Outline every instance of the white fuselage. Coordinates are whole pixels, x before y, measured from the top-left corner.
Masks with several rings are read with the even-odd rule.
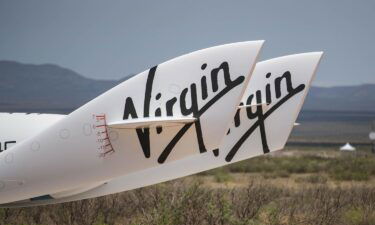
[[[33,113],[29,114],[25,113],[0,113],[0,152],[5,151],[13,146],[18,143],[40,132],[59,120],[64,117],[64,115],[52,114],[41,114]]]

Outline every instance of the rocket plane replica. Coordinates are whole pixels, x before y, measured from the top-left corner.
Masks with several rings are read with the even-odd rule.
[[[314,52],[285,56],[256,63],[264,41],[248,41],[212,47],[181,56],[160,64],[125,81],[89,102],[68,115],[9,113],[0,113],[0,136],[4,149],[0,154],[0,207],[16,207],[33,206],[66,202],[102,196],[142,187],[189,175],[278,150],[284,147],[300,110],[323,52]]]

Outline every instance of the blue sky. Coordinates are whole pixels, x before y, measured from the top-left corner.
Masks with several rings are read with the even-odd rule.
[[[57,0],[0,0],[0,60],[12,60],[36,64],[51,63],[72,69],[85,76],[98,79],[118,79],[132,73],[137,73],[166,60],[199,49],[231,42],[262,39],[267,40],[260,59],[266,59],[289,54],[323,50],[325,54],[313,84],[321,86],[346,85],[368,83],[375,83],[375,1],[322,0],[228,1],[170,1],[70,0],[61,1]]]

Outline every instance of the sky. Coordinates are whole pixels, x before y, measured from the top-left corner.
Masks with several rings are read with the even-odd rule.
[[[200,49],[232,42],[252,40],[266,40],[260,60],[296,53],[315,51],[325,51],[314,84],[320,86],[337,86],[370,83],[375,83],[375,1],[333,0],[298,0],[220,1],[200,1],[180,0],[171,1],[79,0],[0,0],[0,60],[13,60],[25,63],[39,64],[50,63],[71,69],[89,78],[102,79],[119,79],[131,74],[138,73],[167,60]]]

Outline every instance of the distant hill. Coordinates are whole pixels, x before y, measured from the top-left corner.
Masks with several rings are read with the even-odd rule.
[[[119,80],[97,80],[87,78],[69,69],[63,68],[56,65],[48,64],[38,65],[24,64],[12,61],[0,61],[0,112],[38,112],[67,113],[87,102],[124,80],[128,79],[131,75]],[[327,88],[317,87],[312,87],[309,93],[303,109],[308,110],[341,111],[375,111],[375,84],[365,84],[367,85],[340,87],[331,87]]]
[[[375,112],[375,84],[363,84],[365,85],[350,86],[330,87],[326,88],[320,87],[312,87],[308,95],[303,110],[313,110],[336,111],[368,111]]]
[[[21,111],[32,112],[36,111],[47,112],[69,112],[99,95],[117,84],[119,81],[97,80],[87,78],[69,69],[50,64],[38,65],[23,64],[10,61],[0,61],[0,111]]]

